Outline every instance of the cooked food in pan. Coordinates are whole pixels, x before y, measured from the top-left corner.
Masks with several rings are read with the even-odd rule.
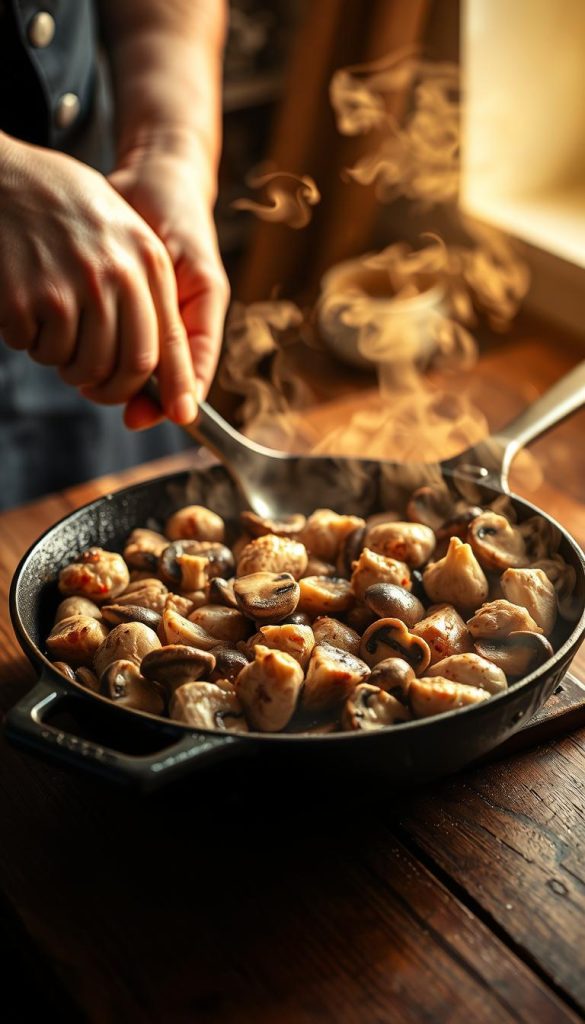
[[[59,589],[63,597],[46,644],[54,664],[65,676],[125,707],[164,716],[196,728],[229,731],[316,733],[373,730],[486,701],[546,662],[554,653],[557,616],[571,620],[576,571],[558,554],[559,537],[549,521],[537,515],[518,524],[511,503],[501,496],[488,508],[460,504],[443,510],[428,487],[412,495],[405,522],[381,513],[367,520],[325,509],[276,521],[244,511],[239,534],[228,544],[228,529],[217,513],[197,505],[177,510],[160,530],[137,527],[127,539],[123,555],[92,546],[59,573]]]

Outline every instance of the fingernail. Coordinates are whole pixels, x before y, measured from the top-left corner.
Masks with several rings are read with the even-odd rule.
[[[177,398],[171,406],[170,415],[173,420],[179,424],[189,424],[196,418],[197,409],[194,397],[189,393],[184,393]]]
[[[202,380],[197,379],[195,386],[195,390],[197,398],[198,403],[204,400],[205,394],[205,388]]]

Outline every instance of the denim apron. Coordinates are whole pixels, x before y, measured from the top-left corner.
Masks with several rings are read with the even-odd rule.
[[[0,129],[27,141],[66,152],[106,174],[113,167],[112,110],[106,63],[99,53],[93,0],[42,0],[41,4],[26,0],[0,0]],[[82,398],[75,389],[63,383],[55,370],[35,364],[25,353],[12,351],[0,340],[0,509],[27,502],[40,495],[185,448],[184,434],[170,423],[136,435],[123,427],[121,407],[100,407]],[[75,107],[75,116],[65,125],[62,110],[64,98]]]

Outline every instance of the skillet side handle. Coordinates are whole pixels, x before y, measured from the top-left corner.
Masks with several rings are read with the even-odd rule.
[[[8,738],[16,744],[118,783],[145,791],[154,790],[189,773],[196,767],[203,767],[242,752],[242,744],[233,736],[216,736],[187,732],[173,728],[172,723],[167,727],[145,719],[140,721],[148,745],[158,748],[151,753],[136,755],[76,735],[74,731],[46,720],[62,708],[88,704],[89,699],[71,693],[50,678],[42,676],[36,686],[8,712],[5,719],[4,731]]]
[[[519,450],[580,409],[585,403],[585,360],[565,375],[492,438],[492,444],[499,441],[504,449],[501,473],[502,481],[506,483],[513,458]]]

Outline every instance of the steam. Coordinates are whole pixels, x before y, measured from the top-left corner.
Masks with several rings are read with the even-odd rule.
[[[283,223],[294,229],[301,229],[308,225],[312,216],[312,207],[319,203],[321,196],[313,179],[308,175],[299,176],[288,172],[274,171],[269,173],[252,175],[248,178],[248,184],[252,189],[265,188],[268,206],[247,198],[236,199],[231,205],[234,209],[250,211],[264,221],[276,223]]]
[[[459,182],[460,118],[459,85],[459,69],[454,63],[425,61],[404,51],[379,61],[338,70],[331,80],[330,95],[338,129],[344,135],[361,135],[376,131],[379,137],[375,148],[347,172],[348,177],[363,185],[375,183],[378,197],[383,201],[390,201],[400,195],[429,204],[449,202],[457,197]],[[399,123],[389,109],[391,98],[408,93],[412,95],[412,108]]]

